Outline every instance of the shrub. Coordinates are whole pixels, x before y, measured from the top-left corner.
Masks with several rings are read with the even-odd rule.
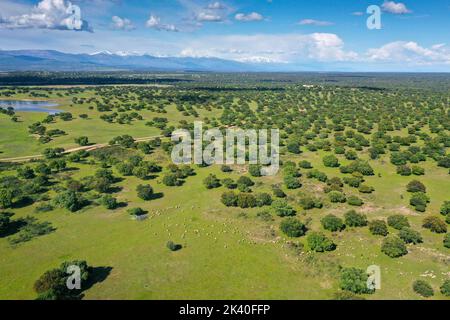
[[[424,219],[423,223],[423,227],[435,233],[446,233],[447,231],[447,226],[444,221],[443,221],[438,217],[433,216],[429,216]]]
[[[410,206],[411,204],[414,208],[415,206],[416,211],[423,212],[425,212],[427,204],[430,202],[430,199],[425,193],[419,192],[413,194],[410,201]]]
[[[341,231],[346,228],[345,227],[343,220],[331,214],[326,216],[321,220],[322,225],[324,229],[333,232]]]
[[[381,251],[388,256],[392,258],[397,258],[405,255],[409,252],[408,251],[404,242],[399,238],[395,236],[391,236],[384,239],[382,245]]]
[[[59,268],[50,270],[44,273],[34,284],[34,289],[38,295],[37,300],[77,300],[81,299],[81,293],[85,288],[82,284],[88,283],[92,273],[92,268],[84,261],[74,261],[70,262],[63,262]],[[80,269],[81,282],[82,286],[80,290],[69,290],[66,284],[68,277],[67,270],[70,265],[78,266]]]
[[[148,201],[152,199],[154,194],[154,192],[153,188],[149,185],[138,185],[136,189],[138,197],[143,200]]]
[[[366,185],[363,184],[359,186],[358,190],[362,193],[369,194],[375,191],[375,189],[373,187]]]
[[[169,250],[173,252],[178,251],[182,249],[182,245],[178,244],[173,243],[175,242],[169,241],[168,241],[167,245],[166,245]]]
[[[419,181],[415,180],[412,180],[407,186],[407,191],[413,193],[419,192],[426,193],[426,188],[424,184]]]
[[[241,208],[253,208],[257,206],[257,201],[254,195],[247,193],[240,193],[237,197],[237,206]]]
[[[275,197],[280,198],[286,198],[287,195],[278,187],[275,187],[272,189],[275,196]]]
[[[11,207],[13,204],[14,197],[14,193],[11,189],[5,188],[0,188],[0,208],[6,209]]]
[[[287,188],[287,189],[291,189],[291,190],[300,188],[302,185],[299,180],[299,179],[293,176],[288,176],[284,177],[284,182]]]
[[[72,212],[76,212],[82,208],[84,204],[84,200],[75,192],[71,191],[67,191],[65,192],[60,193],[54,198],[53,202],[55,206],[66,209]]]
[[[261,177],[261,166],[259,165],[250,165],[249,168],[249,172],[252,177]]]
[[[450,215],[450,201],[445,201],[443,205],[441,206],[440,213],[445,216]]]
[[[345,220],[345,224],[350,227],[362,227],[367,226],[368,223],[367,218],[365,215],[357,213],[356,211],[352,210],[344,214]]]
[[[346,196],[342,192],[336,191],[331,191],[328,196],[329,196],[330,201],[333,203],[345,203],[346,201]]]
[[[100,200],[100,204],[104,206],[105,208],[109,210],[113,210],[117,208],[118,206],[117,199],[113,197],[110,195],[104,195]]]
[[[319,209],[323,207],[323,204],[321,200],[317,198],[309,197],[305,197],[301,199],[300,200],[299,202],[300,204],[304,210],[310,210],[316,208],[318,208]]]
[[[284,217],[293,216],[297,213],[296,212],[285,200],[276,200],[272,202],[272,207],[277,216]]]
[[[364,204],[363,200],[355,196],[349,196],[347,200],[347,203],[352,206],[358,206],[358,207],[363,205]]]
[[[412,173],[417,176],[421,176],[425,174],[425,169],[422,168],[418,166],[412,166]]]
[[[221,167],[221,171],[225,173],[228,173],[233,171],[231,167],[227,165],[222,165]]]
[[[227,188],[233,190],[237,188],[237,184],[233,179],[227,178],[222,180],[222,184]]]
[[[340,289],[351,292],[357,294],[362,294],[373,293],[369,289],[367,285],[368,280],[369,276],[364,270],[355,268],[345,268],[341,270],[340,281]]]
[[[116,168],[119,172],[121,174],[124,176],[129,176],[133,175],[133,169],[134,169],[133,165],[132,165],[128,163],[123,162],[119,162],[116,166]]]
[[[444,242],[444,247],[449,248],[450,250],[450,233],[447,233],[444,238],[443,244]]]
[[[400,215],[395,215],[388,217],[388,225],[393,228],[397,230],[401,230],[406,227],[410,227],[409,221],[408,221],[407,217]]]
[[[249,187],[255,186],[254,185],[255,183],[249,178],[244,176],[242,176],[237,180],[237,184],[239,185],[243,185]]]
[[[311,163],[307,161],[304,160],[299,162],[299,167],[305,169],[311,169],[313,168]]]
[[[434,291],[430,284],[423,280],[418,280],[413,283],[413,290],[418,294],[426,298],[428,298],[434,296]]]
[[[372,234],[375,235],[387,236],[389,234],[387,225],[386,225],[385,221],[379,220],[374,220],[369,223],[369,229]]]
[[[440,291],[444,296],[449,297],[450,297],[450,280],[446,280],[440,288]]]
[[[258,207],[269,206],[271,205],[273,201],[271,196],[267,193],[260,193],[255,195],[257,204]]]
[[[326,182],[328,179],[327,175],[324,173],[317,170],[312,170],[307,174],[307,178],[312,179],[312,178],[316,179],[321,182]]]
[[[360,186],[363,180],[362,178],[356,177],[344,177],[343,181],[345,181],[343,182],[351,187],[356,188],[358,188]]]
[[[411,168],[405,165],[402,165],[397,167],[397,174],[401,175],[402,176],[409,176],[413,173],[412,172]]]
[[[311,249],[312,250],[316,252],[323,252],[332,251],[336,249],[336,246],[331,239],[327,238],[324,234],[316,232],[312,232],[314,233],[309,234],[307,238],[308,244]]]
[[[221,182],[220,181],[215,175],[211,174],[209,176],[205,178],[203,182],[207,189],[211,189],[218,188],[221,186]]]
[[[300,148],[300,144],[298,142],[294,141],[295,142],[290,142],[287,146],[287,150],[291,153],[296,154],[300,154],[301,152]]]
[[[340,166],[339,161],[337,157],[333,155],[328,155],[323,158],[323,164],[327,167],[335,168]]]
[[[224,205],[228,207],[236,207],[237,205],[238,198],[235,192],[225,192],[227,193],[223,193],[221,197],[221,200]]]
[[[128,214],[130,214],[132,216],[133,216],[137,217],[142,216],[146,214],[146,210],[145,212],[142,208],[134,208],[127,210]]]
[[[75,143],[79,144],[81,146],[88,146],[89,144],[89,138],[85,136],[83,136],[75,139]]]
[[[304,236],[307,230],[306,227],[303,223],[298,220],[294,218],[286,218],[281,222],[280,227],[281,231],[290,237],[299,237]]]
[[[422,236],[421,236],[419,232],[416,231],[409,228],[404,228],[400,231],[399,235],[400,239],[402,239],[405,243],[410,244],[418,244],[423,242]]]
[[[182,181],[178,179],[177,175],[172,173],[165,175],[162,180],[163,184],[167,186],[180,186],[182,185]]]

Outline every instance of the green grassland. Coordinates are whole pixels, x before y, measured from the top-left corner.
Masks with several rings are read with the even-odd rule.
[[[422,177],[404,177],[397,174],[387,155],[371,161],[365,149],[357,156],[368,161],[375,171],[375,176],[366,177],[366,183],[376,189],[372,194],[360,194],[356,188],[343,187],[346,195],[356,195],[363,199],[365,204],[356,210],[367,215],[369,220],[384,219],[393,214],[407,215],[413,229],[420,231],[425,243],[414,246],[408,245],[409,254],[397,259],[389,258],[380,251],[382,237],[371,235],[368,228],[349,228],[337,234],[323,230],[319,220],[331,213],[341,217],[349,210],[355,208],[345,204],[332,204],[322,190],[326,184],[304,178],[308,170],[302,169],[302,188],[295,190],[284,190],[299,219],[308,222],[311,230],[325,232],[337,245],[337,249],[329,253],[315,253],[307,250],[306,238],[290,239],[278,229],[281,218],[274,216],[272,221],[263,221],[256,217],[261,208],[250,209],[226,208],[219,199],[226,188],[207,190],[202,181],[211,173],[222,179],[230,177],[236,180],[243,174],[248,175],[246,166],[233,166],[233,173],[222,173],[219,166],[195,168],[196,174],[179,187],[168,187],[161,182],[164,172],[145,182],[135,177],[126,177],[115,185],[120,189],[113,195],[129,206],[110,211],[96,205],[91,205],[74,214],[60,208],[46,213],[33,213],[37,204],[5,210],[15,213],[14,219],[32,216],[41,221],[49,221],[57,231],[13,247],[6,238],[0,238],[0,299],[34,299],[33,282],[46,271],[60,265],[63,261],[86,260],[91,266],[112,268],[104,278],[85,292],[85,299],[332,299],[339,288],[340,267],[357,267],[365,270],[369,265],[380,265],[382,272],[382,289],[371,295],[363,295],[367,299],[421,299],[412,289],[412,281],[425,278],[434,288],[436,293],[434,299],[446,299],[437,288],[450,277],[450,250],[442,246],[443,236],[422,228],[422,219],[429,214],[438,215],[441,205],[450,199],[450,182],[448,169],[439,167],[430,159],[419,164],[427,171]],[[158,136],[161,130],[144,124],[154,117],[167,117],[175,127],[182,119],[190,123],[198,119],[220,117],[221,109],[199,110],[199,118],[181,115],[173,104],[167,104],[165,115],[147,110],[138,111],[145,119],[126,124],[107,123],[99,118],[101,112],[89,108],[89,102],[73,105],[68,97],[61,97],[52,92],[48,99],[59,102],[59,109],[70,112],[74,115],[74,120],[65,122],[60,120],[47,125],[48,129],[60,129],[68,133],[44,145],[28,132],[28,126],[45,118],[43,113],[18,112],[19,122],[12,122],[8,116],[0,114],[0,158],[9,158],[40,154],[45,148],[62,147],[66,149],[77,147],[73,139],[86,135],[92,143],[107,143],[115,136],[128,134],[136,138]],[[425,213],[418,213],[410,206],[406,185],[415,178],[424,183],[431,201]],[[284,151],[282,159],[297,162],[307,159],[317,169],[332,177],[345,177],[338,169],[325,167],[321,158],[330,152],[322,151],[306,151],[297,156]],[[91,175],[102,166],[100,160],[92,163],[69,163],[70,170],[61,174],[76,179]],[[281,171],[276,177],[251,178],[256,182],[253,192],[270,192],[271,185],[284,183]],[[298,204],[302,194],[312,194],[324,200],[324,208],[306,211]],[[136,186],[148,182],[162,198],[149,201],[140,200],[136,194]],[[140,207],[148,211],[150,219],[140,222],[132,220],[126,209]],[[166,153],[159,149],[144,159],[154,161],[165,168],[171,162]],[[183,250],[172,252],[165,247],[168,240],[182,244]],[[291,240],[305,244],[305,250],[299,253],[289,246]],[[96,95],[90,88],[75,96],[87,99]],[[0,173],[0,177],[17,174],[15,170],[7,169]],[[9,98],[21,99],[31,97],[25,94],[19,94]],[[340,164],[345,165],[351,163],[339,154]],[[392,133],[394,135],[407,135],[403,129]],[[258,105],[254,100],[250,107],[254,112]],[[80,119],[79,114],[88,114],[89,119]],[[51,191],[47,194],[53,199],[55,192]],[[390,234],[399,233],[390,227]],[[121,175],[112,167],[115,176]]]

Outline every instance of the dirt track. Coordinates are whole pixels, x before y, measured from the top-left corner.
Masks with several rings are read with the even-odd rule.
[[[64,154],[68,154],[83,150],[87,151],[91,151],[107,147],[110,145],[105,143],[106,144],[98,144],[87,146],[80,147],[69,149],[64,151]],[[11,158],[0,159],[0,162],[23,162],[28,161],[34,159],[38,159],[43,157],[43,155],[33,155],[31,156],[27,156]],[[143,142],[151,140],[157,138],[162,138],[162,136],[153,136],[151,137],[137,138],[136,137],[135,142]]]

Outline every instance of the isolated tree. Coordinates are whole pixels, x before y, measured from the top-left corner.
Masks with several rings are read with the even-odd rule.
[[[322,225],[324,229],[333,232],[342,231],[345,227],[343,220],[339,218],[334,215],[331,214],[326,216],[321,220]]]
[[[435,233],[446,233],[447,231],[447,227],[446,223],[436,216],[428,216],[430,217],[426,217],[423,221],[423,227]]]
[[[113,210],[117,208],[118,206],[118,204],[117,199],[110,195],[104,195],[100,200],[100,204],[104,206],[105,208],[109,210]]]
[[[346,195],[341,192],[337,191],[333,191],[328,194],[328,196],[329,198],[332,203],[345,203],[346,201]]]
[[[344,214],[345,220],[345,224],[350,227],[362,227],[367,226],[368,223],[366,215],[360,214],[353,210],[351,210]]]
[[[81,136],[83,137],[79,137],[75,139],[75,143],[79,144],[81,146],[88,146],[89,144],[89,138],[85,136]]]
[[[323,158],[323,163],[325,166],[326,167],[335,168],[340,166],[339,161],[337,157],[333,155],[328,155]]]
[[[413,193],[419,192],[426,193],[426,188],[424,184],[419,181],[415,180],[412,180],[407,186],[407,191]]]
[[[446,280],[440,288],[440,291],[444,296],[449,297],[450,297],[450,280]]]
[[[323,252],[332,251],[336,249],[336,246],[331,239],[327,238],[324,234],[316,232],[312,232],[311,234],[308,234],[307,240],[308,244],[311,249],[312,250],[316,252]]]
[[[419,232],[416,231],[409,228],[403,228],[399,233],[399,238],[405,242],[407,244],[415,244],[413,245],[419,244],[423,242],[423,239]]]
[[[407,217],[406,217],[402,215],[394,215],[389,217],[388,218],[388,225],[393,228],[399,230],[401,230],[406,227],[410,227],[409,221],[408,221]]]
[[[154,194],[154,192],[153,188],[149,185],[138,185],[136,189],[138,197],[143,200],[148,201],[152,199]]]
[[[368,288],[367,283],[369,276],[364,270],[356,268],[345,268],[341,270],[340,281],[340,289],[351,292],[357,294],[362,294],[373,293]]]
[[[384,239],[382,245],[381,251],[388,256],[392,258],[398,258],[407,254],[409,252],[408,251],[404,242],[399,238],[395,236],[389,236]]]
[[[207,189],[211,189],[218,188],[221,186],[221,182],[220,181],[217,177],[216,175],[211,174],[206,178],[205,178],[203,182]]]
[[[225,192],[227,193],[223,193],[221,197],[221,200],[224,205],[228,207],[236,207],[238,199],[236,193],[234,192]]]
[[[273,211],[274,209],[275,214],[281,217],[286,217],[293,216],[297,213],[296,212],[285,200],[280,200],[282,199],[273,201],[272,205]]]
[[[252,177],[261,177],[261,166],[259,165],[250,165],[249,168],[249,172]]]
[[[418,280],[413,283],[413,289],[415,292],[423,297],[428,298],[434,296],[434,291],[430,284],[427,282],[423,280]]]
[[[84,204],[84,200],[75,192],[71,191],[66,191],[61,193],[60,193],[54,198],[53,202],[55,206],[66,209],[72,212],[76,212],[82,208]]]
[[[381,220],[374,220],[369,223],[369,229],[372,234],[375,235],[387,236],[389,234],[387,225],[386,225],[385,221]]]
[[[10,189],[4,188],[0,188],[0,208],[6,209],[11,207],[13,203],[14,196],[14,192]]]
[[[290,237],[299,237],[304,236],[307,230],[306,227],[303,223],[298,220],[294,218],[286,218],[281,222],[280,227],[281,231]]]

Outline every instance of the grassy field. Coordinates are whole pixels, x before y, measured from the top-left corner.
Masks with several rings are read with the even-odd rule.
[[[420,299],[412,289],[412,281],[425,278],[436,289],[435,299],[444,299],[437,288],[449,277],[450,251],[442,246],[443,235],[438,235],[422,228],[422,218],[428,214],[438,215],[443,202],[449,200],[450,181],[447,169],[439,168],[431,160],[421,164],[427,175],[417,178],[424,183],[431,200],[426,213],[417,213],[410,207],[406,186],[413,178],[398,175],[388,156],[369,161],[376,175],[365,180],[377,190],[372,194],[362,195],[355,189],[344,186],[345,193],[358,195],[366,202],[358,211],[365,213],[369,219],[385,219],[394,213],[407,216],[413,228],[420,231],[425,243],[415,246],[408,246],[409,254],[398,259],[391,259],[380,252],[382,237],[372,236],[367,228],[356,229],[348,228],[340,233],[325,232],[337,243],[337,251],[324,254],[308,252],[299,253],[290,248],[288,238],[279,231],[280,217],[266,223],[255,216],[261,209],[226,208],[219,199],[225,188],[207,190],[202,181],[212,172],[221,179],[229,177],[236,179],[246,170],[237,166],[232,174],[222,173],[219,166],[196,168],[197,176],[189,177],[182,187],[167,187],[161,183],[162,174],[148,182],[162,198],[145,202],[136,196],[136,186],[144,182],[134,177],[129,177],[116,184],[119,190],[115,195],[121,201],[127,203],[129,207],[108,211],[100,206],[91,205],[76,213],[59,209],[46,213],[33,213],[35,206],[11,209],[15,219],[32,215],[42,221],[50,221],[57,231],[16,246],[11,246],[6,238],[0,238],[0,299],[34,299],[33,283],[41,274],[65,261],[81,259],[98,268],[103,267],[98,283],[85,292],[85,299],[332,299],[339,288],[338,280],[340,267],[358,267],[364,269],[371,265],[379,265],[382,270],[382,289],[371,295],[365,295],[365,299]],[[68,133],[45,145],[40,144],[28,132],[29,125],[44,118],[45,114],[20,112],[18,123],[13,122],[6,115],[0,115],[0,158],[18,157],[39,154],[46,148],[53,147],[73,148],[77,146],[73,139],[86,134],[92,143],[107,143],[113,136],[129,134],[136,138],[158,135],[160,130],[145,125],[146,121],[161,114],[144,110],[139,112],[146,120],[134,121],[131,125],[109,124],[99,119],[100,112],[88,109],[89,104],[71,106],[69,99],[49,96],[60,104],[59,109],[70,112],[77,118],[67,123],[59,120],[47,128],[64,130]],[[289,201],[296,209],[300,220],[309,222],[310,229],[323,231],[320,222],[321,218],[331,213],[343,218],[344,213],[353,208],[346,204],[331,204],[322,190],[325,184],[302,177],[302,189],[287,191]],[[343,177],[338,168],[326,168],[321,161],[326,152],[306,152],[298,156],[286,155],[282,159],[296,161],[307,160],[330,177]],[[70,164],[71,170],[64,174],[76,179],[92,174],[101,167],[101,162],[93,164]],[[324,199],[324,209],[303,210],[298,203],[301,193],[313,194]],[[268,192],[272,184],[283,183],[281,172],[277,177],[254,178],[256,185],[254,192]],[[165,115],[173,125],[182,120],[191,122],[196,118],[183,116],[170,104]],[[141,222],[132,220],[126,210],[135,207],[141,207],[149,212],[149,219]],[[164,166],[170,163],[166,154],[159,150],[146,158]],[[184,246],[179,252],[171,252],[165,247],[169,239]],[[202,110],[199,117],[221,115],[216,109],[208,114]],[[14,175],[16,171],[2,171],[0,176]],[[88,90],[78,97],[90,97],[92,93]],[[350,163],[343,156],[339,156],[342,165]],[[79,119],[79,114],[89,114],[88,120]],[[368,153],[362,153],[361,158],[368,159]],[[300,242],[306,244],[306,238],[299,238]],[[26,98],[20,95],[13,98]]]

